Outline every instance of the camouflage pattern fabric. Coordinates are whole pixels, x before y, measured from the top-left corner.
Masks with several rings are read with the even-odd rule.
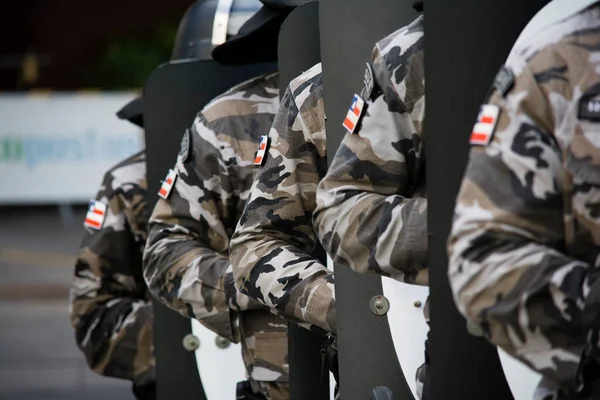
[[[100,229],[87,228],[78,253],[70,295],[70,312],[71,322],[75,330],[77,346],[82,350],[91,369],[102,375],[130,380],[139,385],[151,384],[155,379],[155,364],[152,329],[153,315],[142,273],[142,253],[146,238],[146,231],[149,214],[146,201],[146,175],[145,152],[140,152],[109,170],[105,175],[96,199],[107,206],[103,223]]]
[[[425,181],[424,138],[422,128],[424,113],[423,22],[422,15],[409,25],[393,33],[378,43],[373,50],[373,64],[368,66],[365,75],[366,84],[361,96],[365,101],[365,110],[356,134],[346,134],[324,179],[319,184],[317,195],[317,208],[314,215],[314,225],[321,243],[336,264],[345,265],[360,273],[371,272],[392,277],[403,282],[428,285],[427,258],[427,205],[425,196]]]
[[[600,168],[600,5],[596,3],[589,8],[555,24],[527,40],[511,53],[488,101],[488,110],[499,110],[499,117],[487,119],[495,128],[489,144],[473,145],[455,209],[455,216],[448,246],[450,263],[449,277],[457,305],[462,314],[480,326],[487,338],[561,388],[556,398],[598,398],[599,390],[576,397],[573,393],[590,386],[598,374],[598,335],[600,292],[598,276],[600,261],[600,226],[598,219]],[[472,134],[471,143],[479,137]]]
[[[319,184],[317,192],[317,207],[314,213],[314,227],[321,242],[335,264],[346,266],[360,273],[375,273],[413,284],[428,285],[427,254],[428,250],[427,229],[427,211],[423,122],[425,109],[423,15],[407,26],[392,33],[375,45],[372,58],[365,71],[365,85],[361,93],[366,108],[353,134],[347,133],[337,151],[325,177]],[[421,399],[428,365],[424,363],[416,372],[417,392]],[[429,322],[429,301],[424,306],[424,317]]]
[[[231,259],[237,284],[241,292],[269,308],[273,312],[301,325],[320,331],[335,332],[335,305],[333,273],[309,254],[318,244],[311,219],[315,206],[317,184],[327,170],[326,151],[325,121],[321,64],[318,64],[292,81],[284,94],[272,128],[269,133],[270,145],[266,161],[259,171],[250,192],[249,200],[231,242]]]
[[[197,116],[190,131],[185,133],[175,167],[178,174],[168,198],[158,200],[150,220],[148,240],[144,255],[144,276],[152,294],[169,307],[185,316],[198,319],[211,330],[233,341],[242,343],[244,361],[251,377],[257,381],[287,381],[287,335],[284,321],[263,310],[261,306],[236,290],[229,258],[229,241],[243,210],[256,170],[253,163],[260,139],[269,130],[279,103],[278,74],[269,74],[252,79],[233,88],[210,102]],[[255,327],[250,330],[245,324]]]

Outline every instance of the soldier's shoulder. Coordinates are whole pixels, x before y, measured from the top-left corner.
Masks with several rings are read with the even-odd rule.
[[[290,90],[295,94],[298,90],[302,91],[305,87],[316,86],[322,86],[322,66],[320,62],[292,80],[289,84]]]
[[[564,17],[539,30],[520,39],[512,50],[507,60],[507,64],[511,64],[517,59],[522,59],[528,61],[541,55],[548,53],[552,53],[560,55],[565,47],[573,45],[586,47],[586,44],[591,45],[590,40],[591,38],[596,45],[600,36],[600,3],[596,3],[592,5]],[[564,56],[566,61],[573,61],[571,57]]]
[[[301,109],[303,104],[307,101],[313,102],[319,99],[323,98],[323,91],[322,68],[321,63],[318,63],[291,81],[289,87],[295,102],[298,108]]]
[[[146,183],[146,154],[144,149],[137,153],[132,155],[121,161],[109,169],[105,174],[103,179],[104,185],[115,191],[119,188],[132,185],[140,186],[145,189]]]
[[[245,115],[256,111],[256,103],[277,105],[279,96],[279,89],[278,85],[279,73],[273,72],[252,78],[234,86],[212,100],[201,110],[198,116],[211,120],[237,115]]]
[[[375,44],[374,52],[388,65],[394,65],[398,63],[394,60],[409,56],[418,51],[423,51],[424,21],[424,17],[421,15],[409,24],[393,32]]]

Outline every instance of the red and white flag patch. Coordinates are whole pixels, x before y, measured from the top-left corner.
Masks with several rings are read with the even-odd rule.
[[[489,104],[481,105],[477,121],[474,126],[470,138],[470,144],[475,145],[480,145],[485,146],[489,144],[493,136],[495,128],[497,123],[500,110],[498,106]]]
[[[101,229],[105,218],[107,209],[107,205],[100,201],[96,200],[91,200],[88,209],[84,223],[84,226],[90,228],[97,230]]]
[[[362,115],[364,108],[365,103],[363,99],[359,95],[355,94],[353,98],[352,102],[345,119],[343,125],[351,135],[354,133]]]
[[[177,176],[177,171],[173,169],[169,169],[168,173],[165,179],[162,183],[162,185],[158,193],[159,197],[164,198],[162,199],[167,199],[173,187],[178,175]]]
[[[262,135],[261,138],[257,152],[253,163],[256,166],[262,166],[266,158],[266,155],[269,139],[268,135]]]

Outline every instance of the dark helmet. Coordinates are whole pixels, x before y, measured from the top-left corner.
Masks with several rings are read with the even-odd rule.
[[[244,4],[257,4],[262,7],[247,18],[242,26],[236,19],[229,18],[230,23],[234,22],[231,27],[227,25],[228,39],[213,50],[212,55],[213,59],[222,65],[242,65],[263,62],[277,62],[277,45],[279,30],[284,20],[294,8],[308,2],[309,0],[256,0],[233,0],[233,6],[237,1],[240,7]],[[215,18],[215,27],[220,17],[221,9],[218,9]],[[222,23],[219,28],[223,30]],[[234,7],[230,9],[233,13]],[[221,33],[222,40],[224,35]]]
[[[197,60],[202,60],[211,59],[211,53],[216,44],[213,44],[213,23],[215,19],[215,13],[218,6],[223,0],[196,0],[185,12],[180,22],[176,36],[171,57],[171,61],[190,59]],[[143,128],[143,102],[142,97],[138,97],[127,104],[120,110],[117,113],[118,118],[127,120]],[[256,0],[258,4],[250,15],[260,8],[260,3]]]
[[[175,40],[171,59],[172,61],[189,59],[202,60],[211,59],[211,53],[214,46],[212,43],[213,29],[213,22],[215,17],[215,13],[220,2],[219,0],[197,0],[187,9],[180,22]]]
[[[143,118],[143,100],[141,96],[132,100],[120,109],[116,114],[118,118],[123,120],[127,120],[136,125],[142,128],[144,127]]]

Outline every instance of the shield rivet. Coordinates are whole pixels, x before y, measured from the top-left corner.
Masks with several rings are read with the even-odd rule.
[[[215,339],[215,343],[217,347],[221,349],[225,349],[229,347],[231,343],[229,340],[223,337],[219,336],[218,335]]]
[[[200,340],[194,335],[190,333],[186,335],[183,339],[183,346],[185,350],[190,351],[194,351],[198,349],[200,345]]]
[[[372,297],[369,303],[369,307],[371,311],[374,315],[381,316],[385,315],[388,311],[390,306],[387,298],[381,295],[376,296]]]

